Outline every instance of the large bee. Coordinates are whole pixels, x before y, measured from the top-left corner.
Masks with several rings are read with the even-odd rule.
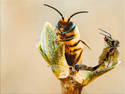
[[[61,20],[59,20],[56,26],[56,33],[59,39],[60,40],[56,40],[56,42],[63,42],[65,46],[65,57],[67,62],[69,66],[75,66],[73,65],[77,64],[81,62],[81,59],[83,51],[82,45],[78,44],[81,42],[86,46],[89,48],[90,48],[84,41],[80,40],[80,36],[79,31],[76,25],[71,20],[71,18],[77,14],[84,13],[88,13],[88,11],[83,11],[77,12],[71,15],[68,19],[64,18],[64,17],[60,11],[53,7],[49,5],[45,4],[44,5],[53,9],[59,13],[61,17]]]
[[[98,69],[102,68],[105,68],[109,66],[111,63],[113,65],[117,63],[118,62],[119,52],[117,48],[118,46],[119,48],[119,41],[118,40],[114,40],[111,35],[111,34],[101,29],[98,30],[100,30],[104,33],[99,33],[104,36],[104,40],[106,44],[106,47],[104,48],[102,53],[100,57],[99,58],[99,62],[100,68]]]

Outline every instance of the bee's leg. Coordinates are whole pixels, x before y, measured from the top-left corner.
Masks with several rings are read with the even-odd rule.
[[[91,49],[83,40],[78,40],[81,41],[87,48]]]
[[[70,38],[63,40],[55,40],[52,42],[57,42],[57,43],[69,41],[75,38],[73,37],[71,38]]]
[[[64,40],[60,40],[63,42],[66,42],[71,40],[75,38],[73,36],[72,38],[68,38]]]

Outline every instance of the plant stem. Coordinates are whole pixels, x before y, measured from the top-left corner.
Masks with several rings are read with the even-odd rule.
[[[61,82],[62,90],[62,94],[81,94],[81,93],[83,86],[81,86],[77,84],[76,85],[69,82]]]

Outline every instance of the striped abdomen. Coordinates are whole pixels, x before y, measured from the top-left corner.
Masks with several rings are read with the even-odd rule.
[[[77,26],[75,29],[70,32],[64,33],[66,34],[61,34],[57,32],[57,34],[59,38],[59,41],[60,39],[63,43],[64,41],[65,47],[65,57],[69,66],[73,66],[78,63],[79,63],[81,59],[82,53],[83,50],[81,45],[79,44],[80,40],[79,39],[80,37],[79,32],[77,28]]]

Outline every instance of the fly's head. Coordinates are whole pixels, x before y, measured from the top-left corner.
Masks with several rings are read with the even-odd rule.
[[[104,36],[104,40],[109,47],[119,47],[119,41],[112,38],[111,34],[102,29],[98,29],[102,31],[100,34]],[[102,32],[103,32],[103,33],[102,34]]]

